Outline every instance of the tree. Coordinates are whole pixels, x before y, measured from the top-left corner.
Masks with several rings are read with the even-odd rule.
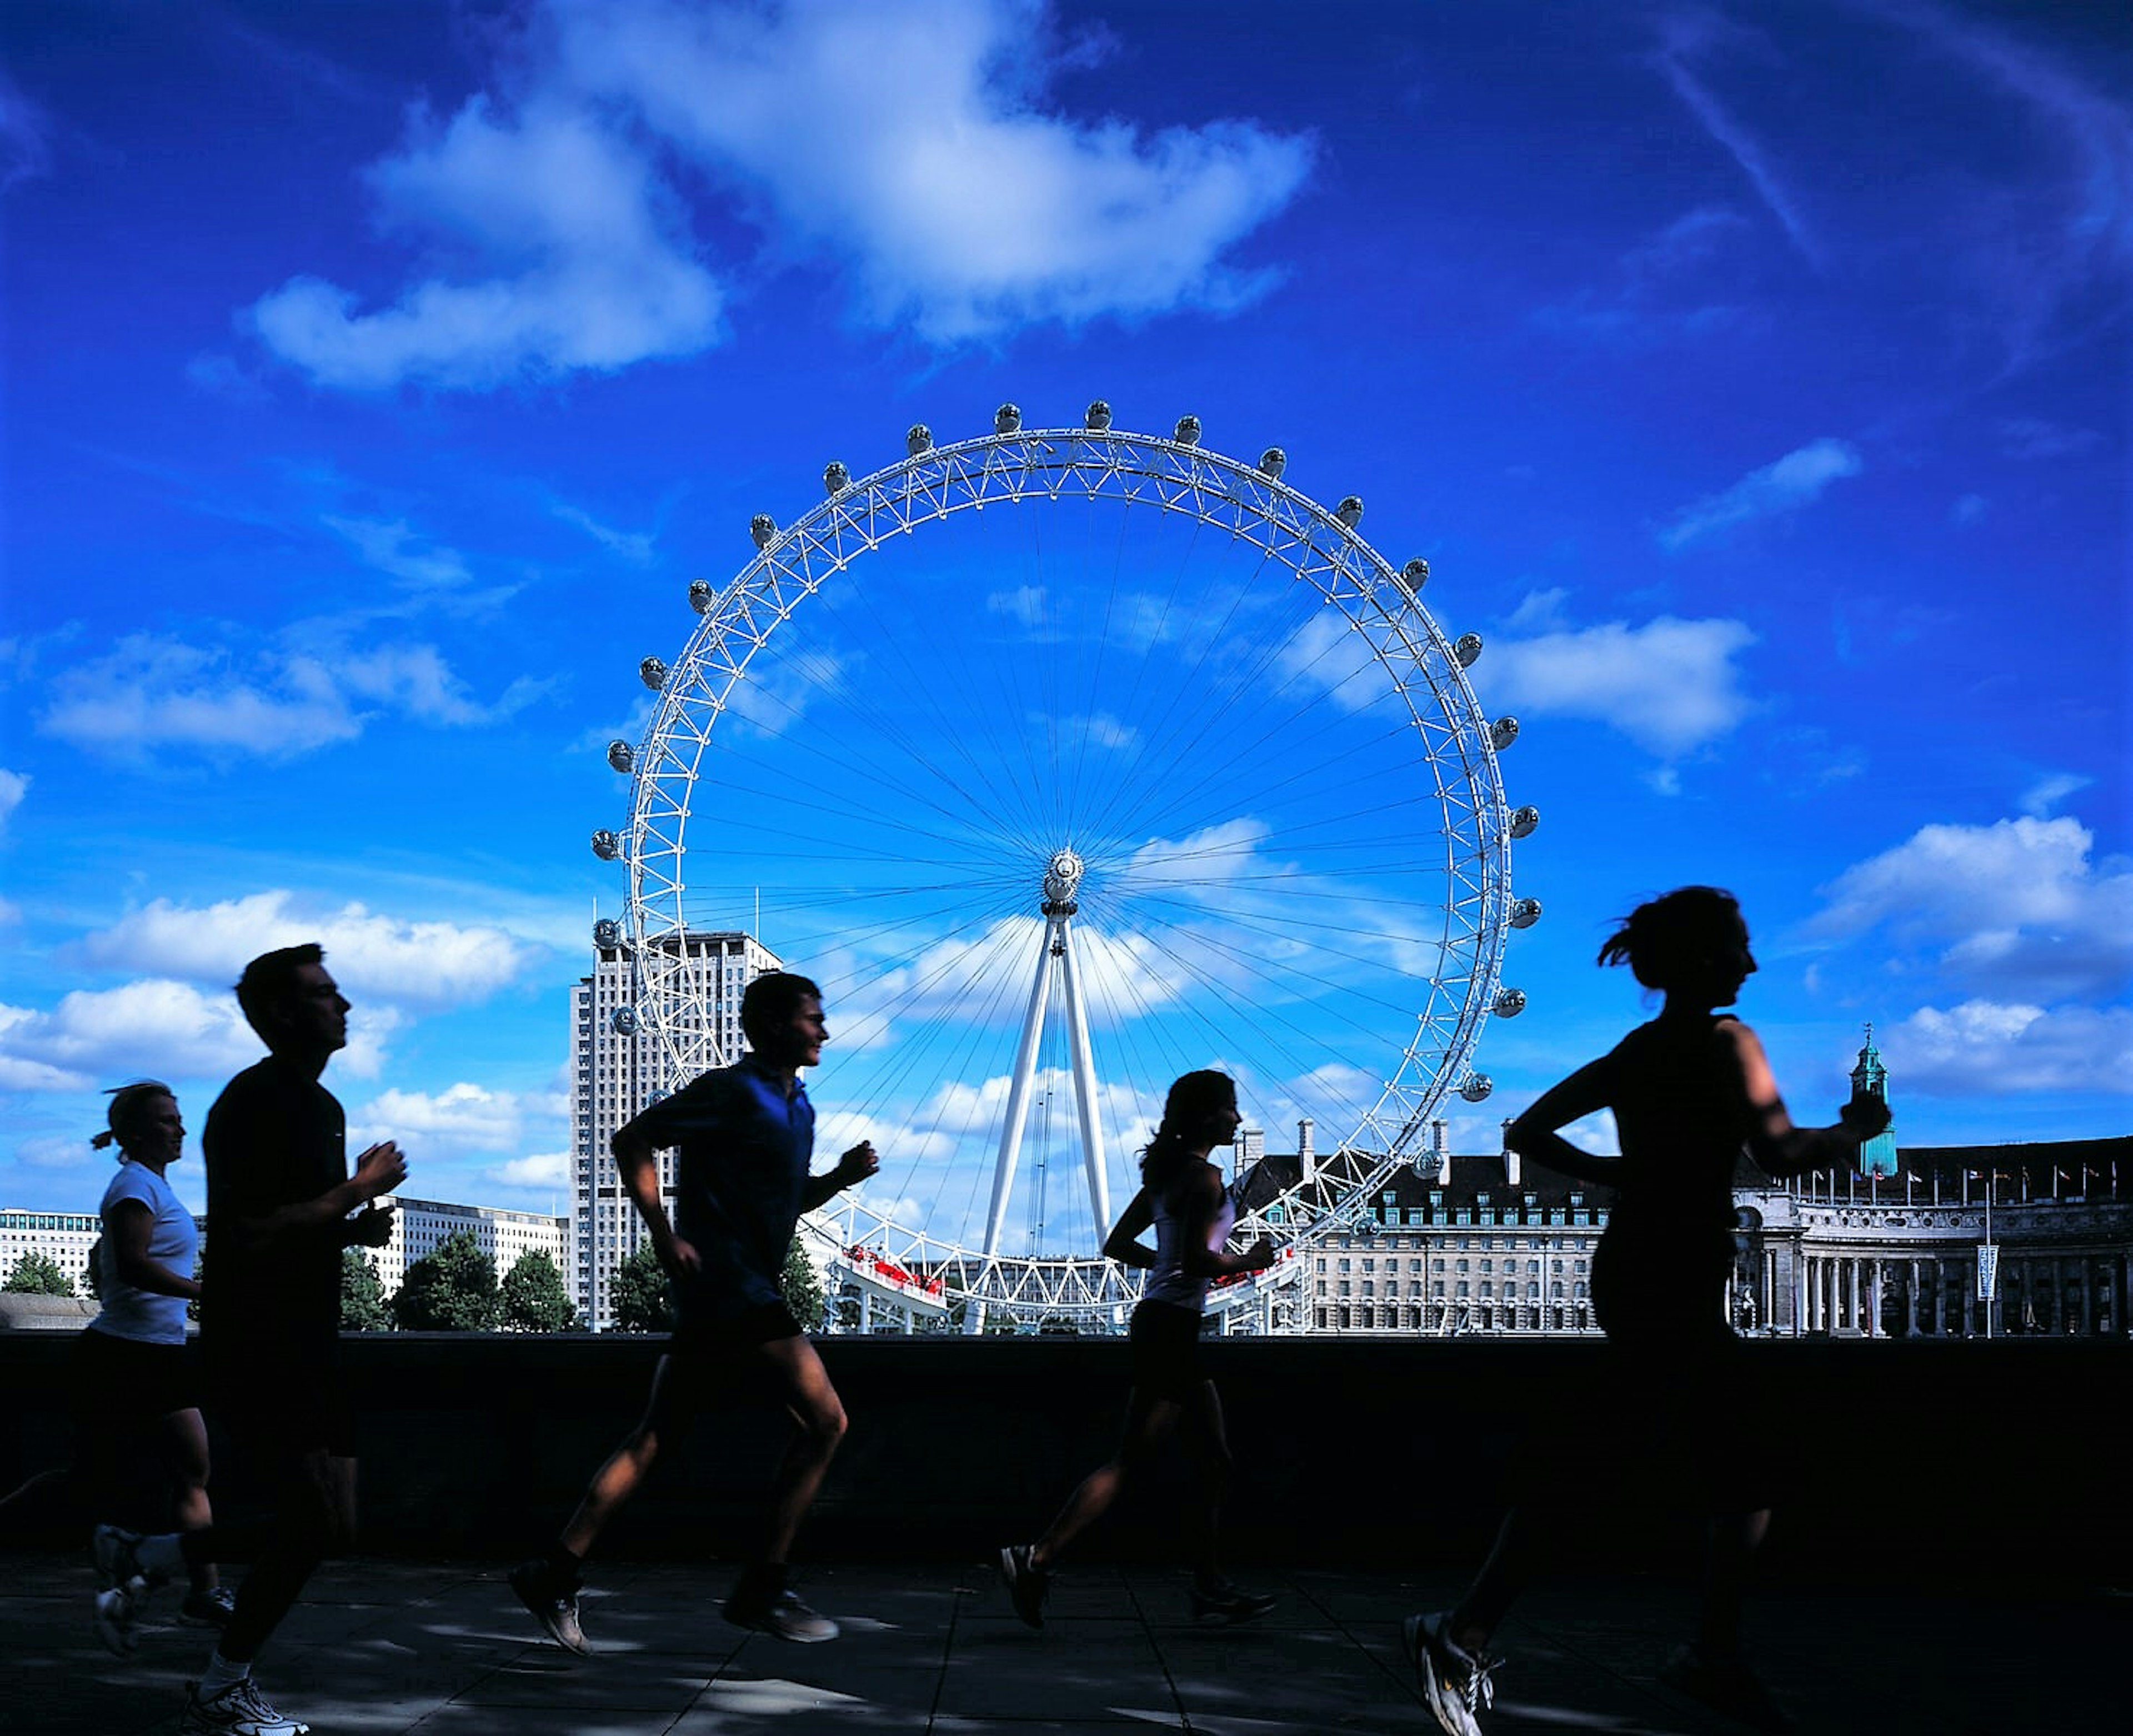
[[[55,1260],[42,1253],[31,1252],[21,1255],[0,1289],[5,1292],[70,1297],[78,1295],[74,1283]]]
[[[392,1330],[392,1320],[374,1262],[367,1254],[353,1247],[343,1249],[340,1292],[340,1330],[346,1332],[380,1332]]]
[[[432,1253],[410,1264],[402,1286],[389,1306],[398,1327],[409,1330],[486,1331],[495,1328],[498,1310],[498,1281],[493,1260],[479,1248],[470,1231],[459,1231],[445,1238]]]
[[[524,1332],[558,1333],[578,1330],[579,1318],[554,1261],[544,1252],[530,1250],[522,1255],[502,1280],[500,1289],[501,1324],[505,1330]]]
[[[664,1332],[672,1329],[671,1286],[649,1243],[638,1248],[616,1267],[609,1287],[617,1330],[627,1332]]]
[[[806,1253],[799,1236],[796,1234],[788,1248],[779,1284],[786,1306],[805,1332],[819,1331],[827,1312],[826,1299],[819,1277]]]

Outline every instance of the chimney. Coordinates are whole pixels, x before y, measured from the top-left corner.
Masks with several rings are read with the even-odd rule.
[[[1298,1125],[1297,1152],[1299,1177],[1303,1183],[1309,1184],[1316,1181],[1316,1162],[1313,1141],[1314,1124],[1311,1118],[1300,1119]]]
[[[1503,1142],[1502,1152],[1505,1181],[1508,1186],[1516,1187],[1520,1185],[1521,1179],[1519,1155],[1509,1146],[1507,1134],[1514,1118],[1505,1117],[1501,1124],[1505,1137]]]
[[[1437,1182],[1440,1186],[1449,1187],[1452,1181],[1452,1161],[1447,1142],[1447,1122],[1442,1118],[1433,1118],[1430,1123],[1430,1149],[1436,1161]]]
[[[1240,1130],[1234,1147],[1236,1176],[1242,1178],[1264,1156],[1264,1130],[1256,1128],[1246,1128]]]

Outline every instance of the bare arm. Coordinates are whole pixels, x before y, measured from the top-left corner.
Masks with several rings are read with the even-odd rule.
[[[369,1241],[377,1232],[373,1214],[366,1214],[365,1228],[359,1231],[342,1227],[350,1214],[382,1195],[393,1192],[405,1178],[408,1165],[393,1142],[388,1141],[367,1149],[359,1158],[351,1178],[313,1199],[282,1206],[265,1217],[243,1220],[243,1232],[256,1248],[269,1248],[278,1243],[330,1233],[343,1246],[354,1240]]]
[[[1855,1161],[1861,1145],[1885,1129],[1890,1118],[1885,1104],[1877,1098],[1855,1096],[1841,1108],[1839,1123],[1822,1128],[1802,1128],[1794,1124],[1779,1090],[1760,1041],[1748,1026],[1731,1019],[1720,1022],[1713,1035],[1732,1074],[1744,1107],[1747,1129],[1745,1142],[1753,1160],[1772,1176],[1784,1178]]]
[[[844,1152],[832,1171],[819,1175],[811,1175],[802,1186],[802,1211],[812,1211],[836,1194],[869,1178],[878,1171],[880,1161],[870,1141],[864,1141]]]
[[[201,1294],[201,1286],[188,1276],[182,1276],[149,1256],[149,1248],[153,1229],[153,1214],[144,1201],[128,1198],[114,1203],[104,1214],[104,1234],[113,1257],[113,1266],[119,1281],[132,1288],[152,1294],[197,1299]]]
[[[1523,1157],[1573,1178],[1602,1185],[1618,1185],[1622,1171],[1621,1158],[1589,1153],[1562,1137],[1559,1128],[1607,1106],[1606,1094],[1607,1071],[1605,1061],[1596,1060],[1584,1066],[1549,1089],[1511,1124],[1505,1135],[1506,1143]]]
[[[1138,1239],[1153,1224],[1153,1203],[1145,1187],[1137,1192],[1107,1236],[1102,1249],[1105,1258],[1131,1267],[1145,1270],[1153,1267],[1156,1254]]]
[[[610,1146],[622,1185],[648,1229],[655,1257],[670,1275],[701,1270],[701,1260],[694,1246],[676,1236],[663,1204],[656,1159],[657,1148],[627,1125],[613,1137]]]

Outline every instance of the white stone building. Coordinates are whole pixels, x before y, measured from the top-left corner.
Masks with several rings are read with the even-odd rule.
[[[359,1248],[371,1258],[388,1298],[401,1287],[409,1265],[432,1253],[450,1236],[462,1230],[471,1233],[478,1248],[492,1258],[499,1280],[527,1252],[546,1253],[568,1285],[571,1227],[569,1217],[388,1195],[378,1204],[397,1207],[391,1237],[381,1248]]]

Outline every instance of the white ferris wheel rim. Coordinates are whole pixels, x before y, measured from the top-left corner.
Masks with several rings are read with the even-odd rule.
[[[831,577],[854,568],[890,539],[985,504],[1110,499],[1177,512],[1249,543],[1346,616],[1412,717],[1444,816],[1446,939],[1399,1063],[1351,1132],[1321,1158],[1313,1189],[1293,1186],[1240,1221],[1247,1233],[1270,1224],[1294,1250],[1360,1220],[1365,1204],[1399,1165],[1413,1161],[1429,1116],[1448,1092],[1481,1078],[1468,1069],[1501,985],[1502,955],[1512,913],[1509,865],[1512,822],[1490,730],[1458,654],[1419,599],[1418,561],[1397,570],[1355,530],[1361,504],[1351,497],[1331,510],[1280,479],[1285,458],[1272,449],[1254,465],[1197,443],[1092,426],[1024,430],[1004,407],[999,431],[936,448],[922,426],[910,430],[908,456],[855,481],[836,464],[825,472],[826,498],[784,527],[760,514],[751,527],[758,553],[724,588],[691,587],[701,620],[671,669],[648,658],[644,675],[659,696],[632,764],[630,822],[619,845],[628,873],[628,935],[636,979],[635,1014],[658,1053],[665,1089],[728,1059],[672,984],[683,978],[686,838],[698,767],[718,719],[773,633]],[[1116,1315],[1137,1295],[1137,1277],[1102,1259],[983,1253],[869,1209],[860,1191],[845,1194],[808,1220],[807,1229],[834,1252],[878,1243],[891,1272],[951,1273],[936,1296],[977,1301],[1015,1317]],[[1304,1262],[1292,1259],[1210,1300],[1211,1310],[1298,1277]]]

